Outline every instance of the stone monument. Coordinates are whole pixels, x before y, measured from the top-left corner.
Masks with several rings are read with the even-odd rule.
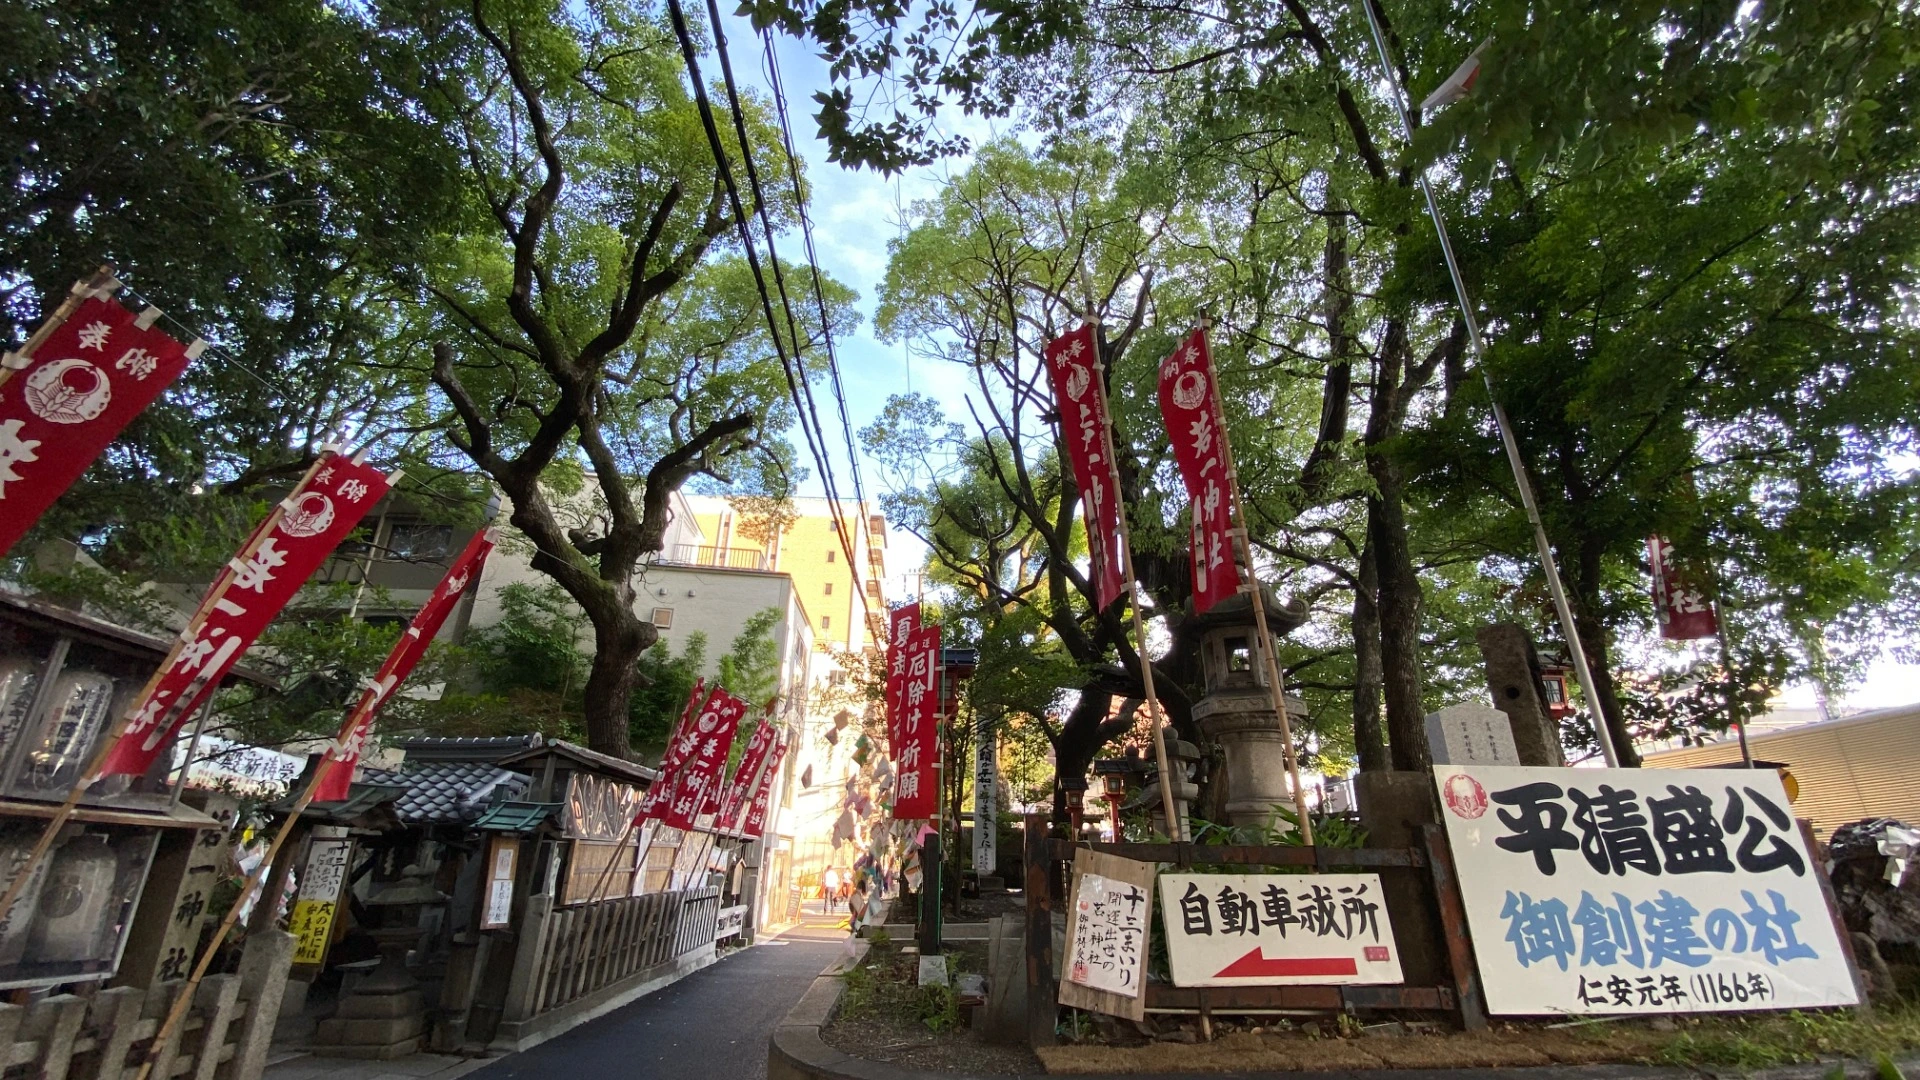
[[[1279,807],[1291,809],[1295,802],[1289,789],[1281,724],[1257,649],[1251,596],[1243,593],[1223,601],[1194,621],[1200,632],[1205,694],[1192,705],[1192,717],[1204,734],[1220,743],[1224,761],[1221,774],[1212,782],[1225,784],[1224,813],[1229,825],[1268,825],[1275,821]],[[1263,595],[1270,646],[1277,649],[1279,640],[1306,622],[1304,606],[1283,606],[1268,589]],[[1305,705],[1292,698],[1286,699],[1290,717],[1305,718]]]

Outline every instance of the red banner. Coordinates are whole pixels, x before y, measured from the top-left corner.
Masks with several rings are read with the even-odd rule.
[[[1061,433],[1081,495],[1085,519],[1091,572],[1095,584],[1097,605],[1103,610],[1120,596],[1125,583],[1121,564],[1120,511],[1113,464],[1108,458],[1106,432],[1109,421],[1104,386],[1093,327],[1088,325],[1046,344],[1045,353],[1060,418]]]
[[[938,814],[938,709],[940,694],[941,627],[936,624],[916,630],[907,640],[904,684],[902,694],[901,744],[898,759],[893,818],[905,820],[932,818]]]
[[[1158,399],[1176,460],[1191,500],[1192,533],[1191,552],[1195,614],[1204,614],[1218,602],[1236,594],[1241,586],[1232,541],[1233,514],[1221,450],[1225,436],[1205,329],[1197,329],[1159,366]]]
[[[889,760],[897,760],[900,740],[899,725],[902,710],[901,695],[905,681],[905,646],[911,634],[920,629],[921,605],[917,602],[896,608],[889,613],[889,637],[885,705]]]
[[[0,392],[0,555],[11,548],[98,457],[136,416],[146,409],[205,347],[199,339],[187,347],[151,325],[160,312],[152,308],[137,316],[113,300],[95,296],[84,300],[27,359],[8,353],[4,362],[11,370]]]
[[[314,802],[340,801],[348,797],[352,777],[371,731],[374,717],[416,666],[472,581],[477,579],[494,544],[492,529],[477,531],[415,616],[358,700],[328,749],[314,791]]]
[[[727,788],[726,794],[715,820],[715,826],[719,831],[728,832],[737,830],[748,803],[758,784],[762,770],[778,737],[779,729],[771,703],[755,730]]]
[[[764,834],[772,792],[783,760],[789,748],[789,741],[783,737],[775,748],[753,796],[742,830],[749,838],[759,838]]]
[[[1673,563],[1673,549],[1671,543],[1658,536],[1650,536],[1646,542],[1652,574],[1653,601],[1662,639],[1681,640],[1715,637],[1719,629],[1712,602],[1692,585]]]
[[[682,713],[672,729],[654,780],[649,786],[642,800],[635,821],[636,826],[648,819],[658,818],[671,797],[673,782],[686,755],[684,744],[688,730],[709,696],[704,677],[697,677]]]
[[[691,829],[720,781],[740,720],[748,709],[747,703],[722,689],[716,689],[708,698],[699,715],[681,742],[685,747],[683,761],[673,779],[672,795],[661,816],[664,824],[681,830]]]
[[[372,467],[328,451],[213,582],[209,591],[160,670],[130,707],[127,727],[112,749],[99,775],[146,774],[171,734],[210,695],[241,655],[390,488],[390,478]]]

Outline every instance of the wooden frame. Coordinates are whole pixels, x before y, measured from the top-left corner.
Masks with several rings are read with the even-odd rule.
[[[1202,1014],[1270,1009],[1344,1011],[1363,1009],[1417,1010],[1453,1013],[1466,1030],[1484,1029],[1487,1021],[1452,854],[1440,826],[1424,826],[1416,847],[1341,849],[1323,847],[1115,843],[1078,844],[1048,835],[1049,819],[1042,813],[1026,815],[1025,868],[1028,1039],[1032,1046],[1053,1044],[1059,1001],[1064,1000],[1053,957],[1052,913],[1063,895],[1061,871],[1083,852],[1185,868],[1196,863],[1385,871],[1417,874],[1429,884],[1445,939],[1449,982],[1440,986],[1367,986],[1303,985],[1236,987],[1180,987],[1150,983],[1143,998],[1144,1009],[1193,1009]]]

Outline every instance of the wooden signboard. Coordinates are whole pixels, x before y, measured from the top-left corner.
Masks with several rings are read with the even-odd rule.
[[[514,883],[520,845],[520,840],[510,837],[496,835],[490,839],[486,857],[487,879],[480,929],[501,929],[510,926]]]
[[[311,842],[289,926],[297,941],[292,964],[322,964],[331,940],[338,900],[345,883],[354,841],[348,838],[316,835]]]
[[[1155,865],[1079,848],[1075,851],[1066,930],[1066,953],[1058,995],[1058,1003],[1139,1021],[1145,1017],[1145,982]]]

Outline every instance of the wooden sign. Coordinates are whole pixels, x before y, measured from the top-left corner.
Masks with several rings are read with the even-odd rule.
[[[487,852],[487,883],[480,929],[501,929],[510,925],[514,883],[520,842],[516,839],[504,836],[493,836],[490,841]]]
[[[1155,865],[1083,849],[1076,850],[1066,930],[1066,956],[1057,1000],[1062,1004],[1142,1021],[1146,1011],[1144,989]]]
[[[323,962],[329,945],[339,896],[346,880],[353,844],[351,839],[316,836],[311,842],[289,926],[297,941],[292,963],[317,965]]]

